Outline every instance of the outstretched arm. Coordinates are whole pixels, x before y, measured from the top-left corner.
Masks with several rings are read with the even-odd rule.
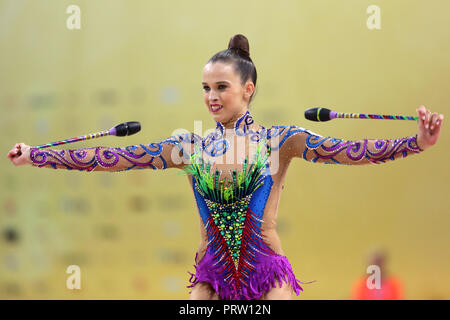
[[[329,164],[361,165],[366,164],[380,164],[388,161],[406,157],[423,151],[437,142],[443,118],[443,115],[437,115],[435,112],[432,117],[423,105],[415,111],[419,114],[419,134],[396,139],[364,139],[353,141],[348,141],[329,137],[325,137],[298,126],[280,126],[272,128],[272,136],[277,138],[280,152],[286,154],[288,158],[300,157],[308,161]]]
[[[191,152],[191,146],[197,137],[191,133],[172,136],[162,141],[155,143],[134,145],[125,147],[99,147],[59,150],[30,148],[29,155],[29,160],[32,165],[38,167],[45,167],[57,169],[66,169],[70,170],[74,169],[82,171],[109,171],[114,172],[148,168],[153,169],[182,168],[189,160],[189,156]]]
[[[306,129],[296,126],[287,126],[284,133],[285,141],[280,150],[282,153],[286,152],[289,158],[302,158],[305,160],[317,163],[353,165],[376,164],[384,163],[390,160],[394,160],[398,158],[421,152],[417,144],[417,135],[398,139],[365,139],[353,141],[321,136]]]

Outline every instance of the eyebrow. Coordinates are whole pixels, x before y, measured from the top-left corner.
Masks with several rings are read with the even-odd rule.
[[[223,83],[231,83],[228,81],[217,81],[216,84]],[[202,82],[202,85],[207,84],[206,82]]]

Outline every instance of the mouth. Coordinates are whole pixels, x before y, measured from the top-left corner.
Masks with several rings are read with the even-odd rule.
[[[223,108],[223,106],[222,105],[214,104],[212,105],[210,105],[210,110],[213,112],[217,112]]]

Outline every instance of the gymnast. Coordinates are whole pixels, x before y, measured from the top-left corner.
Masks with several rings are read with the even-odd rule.
[[[17,144],[8,152],[8,157],[15,166],[30,164],[37,167],[85,171],[104,171],[115,172],[148,168],[159,170],[174,168],[186,176],[195,197],[201,229],[201,241],[195,256],[195,273],[191,273],[188,285],[191,299],[222,299],[227,300],[292,299],[293,292],[298,296],[306,283],[297,279],[289,262],[282,249],[281,243],[276,231],[276,220],[280,197],[286,172],[292,159],[299,158],[315,163],[353,165],[380,164],[421,152],[434,145],[438,140],[444,115],[432,113],[423,106],[416,109],[419,118],[417,134],[397,139],[366,139],[351,141],[322,136],[296,125],[278,125],[266,128],[256,122],[250,113],[249,107],[255,92],[257,73],[250,55],[248,39],[238,33],[229,40],[228,49],[219,52],[209,59],[203,69],[202,78],[205,105],[217,127],[204,137],[188,132],[173,135],[159,142],[122,147],[98,147],[60,150],[35,148],[22,143]]]

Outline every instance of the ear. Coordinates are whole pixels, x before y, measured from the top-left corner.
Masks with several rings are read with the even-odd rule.
[[[245,89],[244,93],[247,98],[251,98],[250,97],[253,93],[255,89],[255,87],[252,81],[248,80],[245,85]]]

